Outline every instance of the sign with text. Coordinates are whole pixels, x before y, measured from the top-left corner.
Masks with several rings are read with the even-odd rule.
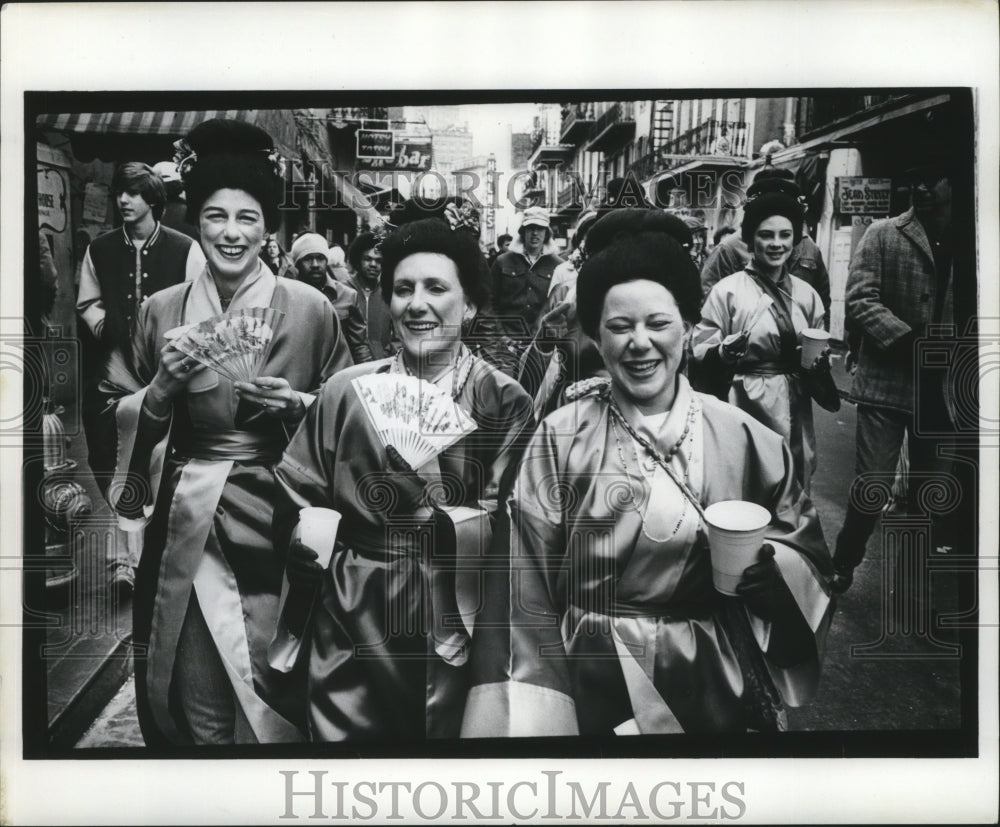
[[[892,178],[846,177],[836,177],[835,210],[841,214],[883,216],[889,215],[892,190]]]
[[[428,139],[413,140],[407,139],[397,139],[394,145],[395,149],[394,156],[389,159],[363,159],[359,156],[359,168],[378,170],[392,170],[412,172],[425,172],[431,170],[432,160],[432,142]]]
[[[356,134],[357,146],[356,157],[360,159],[371,160],[375,159],[390,160],[394,159],[394,133],[390,130],[360,129]]]
[[[37,164],[37,202],[39,229],[49,230],[60,234],[66,230],[69,222],[69,189],[66,171],[41,164]]]

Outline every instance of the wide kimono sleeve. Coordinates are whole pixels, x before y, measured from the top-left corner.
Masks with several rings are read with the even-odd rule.
[[[746,265],[747,258],[741,255],[739,249],[732,244],[720,243],[713,248],[703,264],[700,275],[703,296],[707,297],[717,283],[726,277],[743,269]]]
[[[882,300],[884,269],[887,250],[885,250],[885,235],[888,225],[877,223],[870,227],[861,240],[851,262],[845,293],[845,311],[847,319],[863,331],[881,348],[885,349],[911,331],[910,326],[891,311]]]
[[[489,420],[483,430],[496,448],[486,471],[483,488],[478,499],[492,512],[496,510],[496,506],[503,494],[510,492],[519,462],[531,437],[534,424],[532,400],[518,383],[497,372],[499,381],[496,388],[496,399],[492,401],[488,414]]]
[[[484,575],[485,597],[473,640],[473,675],[462,726],[462,737],[511,737],[579,734],[561,625],[567,601],[559,586],[566,552],[566,530],[559,495],[561,491],[557,440],[547,422],[543,422],[528,446],[512,494],[498,523],[488,567]]]
[[[273,517],[272,530],[276,550],[283,558],[286,554],[291,535],[298,521],[299,509],[310,506],[331,507],[334,497],[334,446],[327,440],[340,432],[342,423],[335,421],[334,411],[338,408],[329,383],[321,391],[292,438],[275,470],[275,476],[279,484]]]
[[[695,359],[702,361],[710,351],[716,350],[723,340],[732,333],[731,293],[724,285],[716,284],[711,290],[702,308],[702,317],[692,331],[692,353]]]
[[[787,444],[777,435],[755,422],[746,422],[747,447],[743,481],[744,499],[757,502],[770,510],[773,516],[765,538],[775,550],[775,561],[795,601],[809,634],[803,639],[801,655],[793,666],[780,666],[765,658],[770,674],[785,703],[791,706],[800,706],[811,698],[817,689],[825,639],[834,608],[826,583],[832,572],[832,565],[815,506],[804,492],[795,475],[793,457]],[[774,630],[771,624],[748,611],[753,631],[765,654]],[[732,440],[720,429],[709,437],[724,446]]]
[[[117,513],[120,527],[128,532],[142,530],[152,513],[167,452],[172,414],[154,418],[144,407],[147,389],[155,374],[159,363],[159,355],[156,349],[157,330],[160,325],[156,312],[161,303],[147,302],[141,307],[132,343],[133,368],[129,370],[120,354],[113,355],[104,388],[109,391],[109,411],[113,410],[117,427],[117,453],[115,475],[108,492],[108,501]]]

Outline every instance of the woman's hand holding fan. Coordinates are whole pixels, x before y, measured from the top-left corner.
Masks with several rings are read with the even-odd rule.
[[[177,349],[172,342],[168,342],[161,350],[156,373],[148,389],[144,404],[155,415],[162,415],[167,413],[174,397],[186,388],[191,379],[199,374],[205,366]]]
[[[232,382],[254,382],[270,351],[276,329],[285,314],[270,307],[254,307],[213,317],[190,327],[170,343],[177,350],[194,360],[209,367]]]
[[[358,377],[352,382],[372,425],[384,446],[393,446],[403,460],[413,469],[419,469],[446,449],[477,428],[476,424],[451,397],[430,382],[411,376],[382,373]]]
[[[234,387],[237,397],[259,405],[267,414],[297,421],[305,415],[305,406],[300,397],[283,377],[258,377],[251,382],[235,382]]]

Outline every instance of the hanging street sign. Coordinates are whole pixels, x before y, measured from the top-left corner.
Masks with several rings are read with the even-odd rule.
[[[373,160],[377,159],[390,160],[394,159],[394,134],[392,130],[359,129],[356,135],[357,144],[356,155],[357,159]]]

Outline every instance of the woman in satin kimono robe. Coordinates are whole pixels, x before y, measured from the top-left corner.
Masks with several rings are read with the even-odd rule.
[[[507,509],[510,522],[509,551],[496,543],[473,653],[474,682],[465,709],[463,737],[641,734],[778,730],[784,726],[784,704],[802,704],[816,689],[823,641],[832,610],[825,583],[830,564],[815,510],[795,480],[790,453],[781,438],[736,408],[693,390],[678,369],[700,300],[699,278],[685,249],[662,233],[624,235],[585,263],[577,283],[581,325],[600,347],[611,380],[595,379],[575,391],[576,400],[544,419],[527,447]],[[733,597],[715,591],[702,509],[713,502],[749,499],[773,514],[757,561],[744,572]]]
[[[743,237],[754,254],[746,269],[718,281],[707,296],[692,337],[693,355],[702,371],[725,378],[731,374],[727,400],[785,438],[795,460],[796,476],[808,494],[817,463],[812,411],[812,394],[827,408],[839,409],[839,399],[829,377],[830,366],[825,351],[808,370],[800,366],[800,344],[803,329],[824,327],[824,308],[820,296],[809,284],[788,272],[786,263],[794,245],[801,240],[804,210],[792,193],[768,191],[747,202],[742,227]],[[796,186],[780,178],[773,183],[776,188]]]
[[[146,745],[304,741],[304,674],[279,674],[267,665],[266,648],[275,628],[283,565],[271,542],[271,513],[277,490],[272,468],[323,380],[352,362],[326,298],[306,285],[275,277],[258,257],[265,230],[278,226],[282,181],[268,134],[248,124],[217,120],[204,122],[191,132],[182,161],[191,220],[198,223],[208,266],[198,279],[157,293],[143,305],[134,345],[140,389],[119,399],[116,414],[120,435],[115,504],[127,530],[145,530],[145,545],[135,585],[134,628],[137,705]],[[284,314],[255,382],[237,383],[202,367],[169,344],[167,332],[221,313],[268,306]]]
[[[395,357],[353,367],[328,381],[275,470],[288,498],[275,512],[276,544],[288,541],[303,506],[326,506],[343,514],[330,567],[321,570],[314,553],[295,540],[290,543],[287,578],[300,594],[319,592],[309,620],[290,633],[302,641],[298,657],[309,662],[309,734],[314,741],[393,740],[458,737],[467,686],[467,661],[474,617],[481,596],[480,569],[492,532],[490,514],[507,473],[531,427],[531,400],[516,382],[470,352],[458,336],[486,299],[486,264],[473,236],[434,217],[403,225],[382,244],[382,287],[402,349]],[[383,447],[352,381],[369,373],[413,374],[442,388],[475,421],[477,428],[436,457],[437,468],[415,473],[391,446]]]

